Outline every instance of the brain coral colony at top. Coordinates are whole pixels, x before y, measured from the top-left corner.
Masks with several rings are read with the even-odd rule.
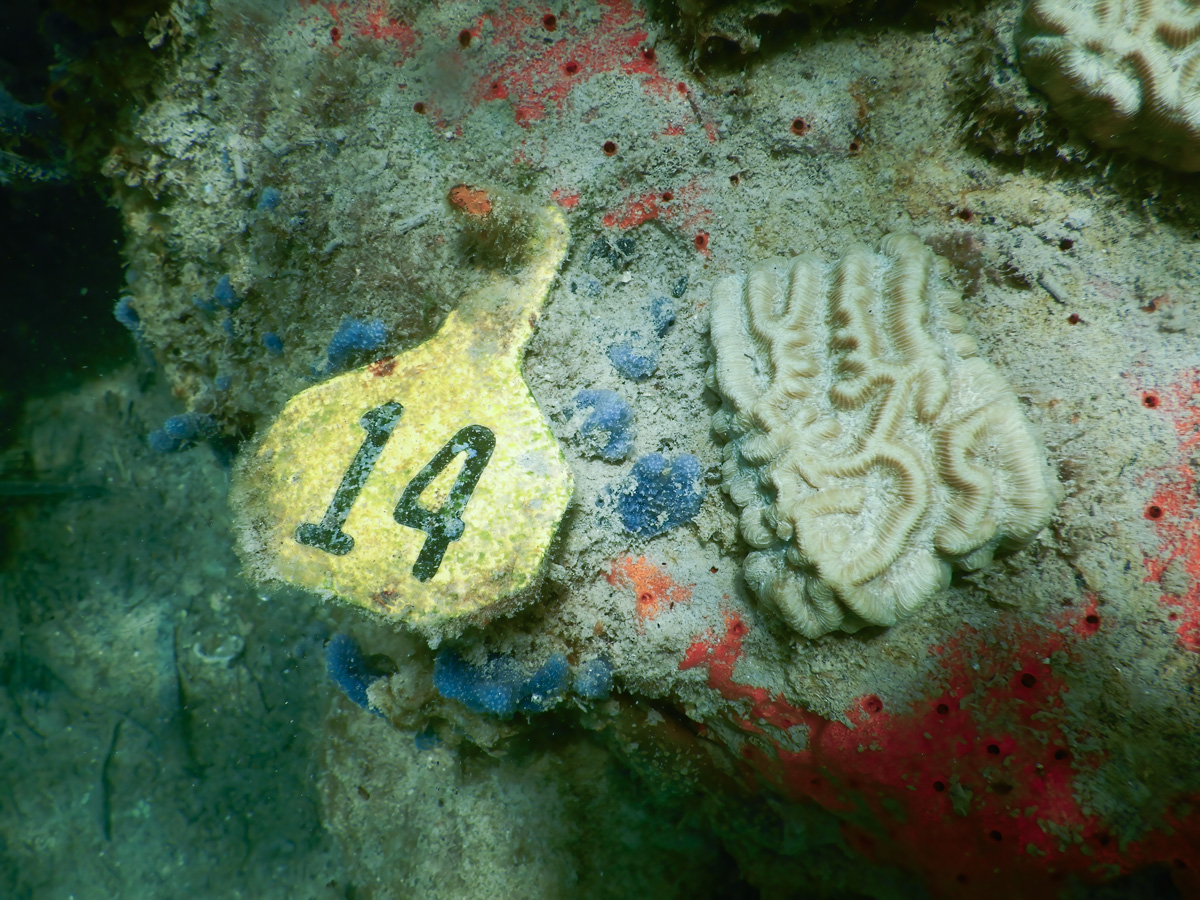
[[[724,401],[713,428],[724,440],[723,486],[741,510],[740,531],[753,550],[744,563],[745,582],[801,634],[813,638],[832,631],[896,623],[949,583],[951,566],[971,571],[989,564],[994,550],[1026,544],[1049,520],[1058,490],[1041,448],[1010,386],[994,367],[976,356],[976,344],[965,332],[960,297],[945,281],[947,265],[911,235],[890,235],[876,252],[858,244],[834,267],[810,255],[759,262],[747,276],[725,277],[714,288],[710,322],[712,360],[707,379]]]
[[[1123,147],[1180,171],[1200,171],[1200,33],[1200,8],[1187,0],[1029,0],[1017,38],[1021,64],[1028,79],[1048,96],[1056,109],[1098,144],[1107,147]]]

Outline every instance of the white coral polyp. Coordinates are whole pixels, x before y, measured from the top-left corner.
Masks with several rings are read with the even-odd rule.
[[[895,625],[949,583],[952,566],[972,571],[989,563],[994,550],[1025,545],[1049,521],[1058,488],[1010,386],[992,366],[976,356],[975,342],[965,333],[960,298],[944,278],[946,264],[911,235],[890,235],[876,252],[859,244],[834,266],[812,256],[766,260],[745,276],[725,277],[714,289],[710,314],[711,360],[707,379],[724,401],[712,424],[725,443],[722,471],[725,490],[741,511],[740,531],[752,550],[743,566],[746,584],[800,633],[808,637],[871,625]]]
[[[1105,147],[1123,147],[1179,171],[1200,171],[1200,6],[1187,0],[1029,0],[1016,38],[1022,68],[1031,83],[1047,95],[1055,109],[1098,144]]]

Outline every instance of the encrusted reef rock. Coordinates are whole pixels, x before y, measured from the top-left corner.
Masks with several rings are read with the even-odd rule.
[[[990,563],[994,550],[1024,545],[1048,522],[1059,490],[1011,387],[994,367],[978,357],[975,341],[965,333],[960,298],[944,277],[949,265],[910,234],[885,237],[877,253],[859,244],[834,266],[810,255],[761,262],[746,276],[726,277],[714,287],[710,324],[712,350],[708,381],[724,400],[713,427],[726,442],[722,471],[725,489],[741,510],[740,531],[753,550],[745,560],[744,578],[753,591],[805,637],[817,637],[831,631],[895,624],[948,584],[952,567],[973,571]]]
[[[1165,0],[1029,0],[1017,34],[1022,69],[1031,83],[1047,95],[1056,110],[1100,146],[1124,148],[1179,171],[1200,171],[1200,15],[1195,3]]]
[[[802,11],[811,13],[815,9],[836,9],[846,5],[846,0],[677,0],[677,4],[680,20],[691,37],[696,52],[723,43],[735,47],[740,53],[751,53],[759,48],[764,33],[776,28]]]

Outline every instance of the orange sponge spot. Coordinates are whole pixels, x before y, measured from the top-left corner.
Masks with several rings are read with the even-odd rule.
[[[640,619],[653,619],[665,606],[669,608],[676,603],[688,602],[691,598],[693,585],[682,585],[676,582],[665,569],[641,557],[635,559],[627,555],[613,559],[610,571],[606,578],[611,585],[632,590],[635,600],[635,611]]]
[[[468,215],[480,218],[486,217],[492,210],[491,200],[485,190],[474,188],[464,184],[460,184],[451,188],[448,194],[448,199],[451,204]]]

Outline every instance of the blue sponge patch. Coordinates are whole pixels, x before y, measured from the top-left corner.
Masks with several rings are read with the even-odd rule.
[[[634,414],[628,403],[616,391],[597,389],[586,389],[578,392],[574,399],[573,411],[589,411],[579,426],[579,440],[585,451],[608,462],[618,462],[626,458],[632,449],[634,438]]]
[[[658,368],[661,351],[660,342],[656,339],[664,337],[676,321],[675,301],[665,296],[655,296],[649,303],[648,308],[644,307],[639,318],[647,317],[654,334],[649,337],[641,331],[625,332],[623,338],[608,345],[607,354],[614,368],[623,376],[633,381],[643,381],[653,375]]]
[[[282,196],[279,190],[271,185],[262,190],[257,204],[256,209],[260,211],[271,211],[277,208],[282,200]]]
[[[212,437],[217,432],[217,425],[211,416],[195,412],[189,412],[169,417],[165,422],[162,429],[169,437],[179,440],[187,440],[206,439]]]
[[[616,342],[610,345],[607,352],[612,365],[622,376],[635,381],[644,381],[657,370],[660,352],[658,347],[639,333],[635,333],[628,339]]]
[[[433,682],[435,687],[443,697],[459,702],[474,712],[485,713],[508,719],[516,712],[540,712],[550,709],[560,700],[568,685],[569,666],[563,654],[554,654],[532,675],[513,658],[495,655],[482,665],[474,665],[465,661],[454,650],[442,649],[435,659]]]
[[[136,334],[140,331],[141,324],[139,315],[133,304],[132,298],[128,296],[123,296],[118,299],[113,310],[114,316],[120,324]]]
[[[531,712],[540,712],[551,708],[556,704],[568,687],[570,671],[566,657],[561,654],[553,654],[523,685],[518,704],[519,710]]]
[[[650,316],[654,326],[656,334],[660,337],[664,336],[676,320],[676,314],[674,302],[671,298],[664,296],[657,296],[650,302]]]
[[[174,453],[186,449],[190,446],[189,442],[170,437],[163,429],[157,429],[147,434],[147,443],[151,450],[158,453]]]
[[[573,688],[575,693],[580,697],[584,699],[594,700],[607,698],[611,692],[613,668],[611,663],[606,657],[595,657],[582,664],[575,672]]]
[[[178,452],[194,446],[197,441],[207,440],[216,436],[218,429],[217,423],[211,416],[195,412],[189,412],[169,417],[160,429],[156,429],[147,436],[148,443],[152,450],[161,453],[169,453]]]
[[[344,634],[336,634],[325,647],[326,668],[330,677],[351,701],[379,716],[383,716],[378,711],[370,708],[367,695],[367,688],[382,675],[371,668],[358,642]]]
[[[223,275],[218,281],[213,294],[213,300],[222,307],[228,310],[233,310],[242,304],[242,298],[238,297],[232,286],[228,275]]]
[[[387,331],[381,319],[364,320],[345,316],[341,321],[327,348],[327,373],[336,372],[348,366],[359,353],[376,350],[382,347],[387,339]]]
[[[651,453],[638,459],[627,477],[611,491],[624,527],[627,531],[646,537],[654,536],[690,521],[699,512],[705,493],[700,462],[693,454],[682,454],[670,461],[663,454]]]

